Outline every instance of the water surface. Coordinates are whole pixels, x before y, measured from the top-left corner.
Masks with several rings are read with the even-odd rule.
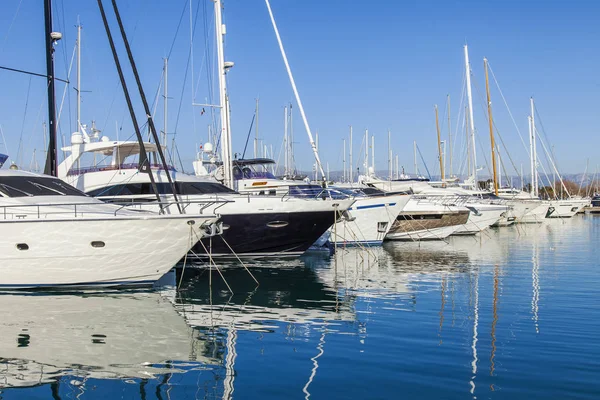
[[[0,398],[106,399],[303,398],[416,398],[423,399],[506,398],[600,398],[600,350],[599,261],[600,217],[578,216],[568,221],[552,220],[538,226],[519,226],[490,230],[477,237],[456,237],[447,242],[387,243],[382,248],[338,250],[334,257],[317,252],[292,261],[255,262],[248,266],[260,285],[240,266],[224,265],[222,271],[226,284],[217,272],[189,266],[165,277],[157,291],[128,291],[45,294],[0,294]]]

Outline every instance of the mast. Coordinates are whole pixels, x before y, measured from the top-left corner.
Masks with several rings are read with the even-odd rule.
[[[221,125],[221,147],[223,167],[223,174],[224,178],[223,183],[230,188],[234,189],[231,158],[231,133],[229,129],[229,110],[227,96],[226,81],[225,77],[230,64],[226,68],[224,57],[223,43],[226,32],[226,28],[222,21],[222,9],[221,0],[214,0],[215,24],[215,31],[217,46],[217,56],[219,88],[220,121]]]
[[[365,173],[364,171],[365,176],[368,175],[369,157],[368,133],[368,129],[365,129],[365,140],[364,138],[365,146],[365,152],[364,165]]]
[[[48,106],[48,123],[49,137],[47,157],[45,166],[44,173],[48,175],[57,176],[57,133],[55,95],[54,62],[54,45],[61,37],[60,33],[52,32],[52,0],[44,0],[45,29],[46,53],[47,96]]]
[[[396,168],[396,173],[395,178],[398,179],[399,179],[399,157],[397,154],[395,158]]]
[[[493,176],[494,194],[498,196],[498,184],[497,169],[495,151],[495,142],[493,128],[493,121],[491,103],[490,92],[489,88],[488,67],[488,63],[487,58],[484,58],[484,64],[486,85],[487,105],[489,125],[490,136],[491,150],[491,154],[493,170]]]
[[[535,170],[534,165],[533,144],[534,138],[532,132],[532,120],[531,116],[528,116],[529,139],[530,151],[530,162],[531,174],[530,189],[530,193],[531,197],[534,197],[534,180]]]
[[[346,177],[347,179],[346,172],[346,140],[347,139],[343,138],[343,173],[342,182],[346,182]]]
[[[475,190],[477,187],[477,167],[476,152],[475,133],[473,113],[472,95],[471,86],[471,70],[469,61],[468,48],[466,44],[464,47],[465,63],[466,75],[467,93],[468,101],[469,121],[470,125],[472,160],[472,177],[473,175]]]
[[[413,141],[414,160],[414,172],[416,177],[418,177],[418,172],[417,153],[417,146],[416,141]]]
[[[254,158],[257,158],[259,155],[258,149],[259,143],[259,132],[258,128],[259,108],[259,100],[257,96],[256,100],[255,111],[255,117],[256,115],[255,122],[255,129],[254,150]]]
[[[374,135],[371,135],[371,165],[373,170],[373,174],[375,174],[375,146]]]
[[[284,108],[284,174],[282,175],[287,176],[288,174],[288,157],[289,153],[288,148],[288,109],[286,105]]]
[[[447,102],[448,124],[448,130],[449,152],[449,176],[452,177],[453,175],[453,168],[452,163],[453,159],[452,142],[451,121],[451,117],[450,110],[451,112],[450,103],[450,96],[448,93],[447,98]]]
[[[77,94],[77,131],[81,133],[81,29],[82,29],[78,16],[77,35],[77,86],[76,90]]]
[[[353,146],[352,133],[352,126],[350,126],[349,146],[349,180],[352,184],[353,182],[353,165],[352,150]]]
[[[269,0],[265,0],[265,1],[276,36],[280,50],[291,84],[305,127],[314,156],[319,170],[322,176],[325,177],[325,174],[312,134],[296,85],[292,73],[282,42],[270,5]]]
[[[164,105],[163,138],[162,143],[166,146],[167,142],[168,112],[168,58],[164,58],[164,95],[163,93],[164,101]]]
[[[535,185],[534,188],[534,193],[535,197],[538,197],[538,187],[537,162],[536,130],[535,123],[535,110],[534,101],[533,97],[530,98],[531,112],[531,126],[532,132],[533,154],[533,162],[535,171],[534,178]]]
[[[392,178],[392,159],[391,140],[391,133],[389,129],[388,130],[388,171],[389,178],[388,178],[391,182]]]
[[[439,163],[441,176],[441,180],[444,181],[445,177],[444,169],[443,156],[441,144],[441,135],[439,126],[438,109],[437,105],[435,105],[436,128],[437,131],[438,147]]]
[[[465,107],[465,132],[467,156],[467,173],[470,174],[471,172],[471,157],[469,139],[469,116],[468,107],[469,106]]]

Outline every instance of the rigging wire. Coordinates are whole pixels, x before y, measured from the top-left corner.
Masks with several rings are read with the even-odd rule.
[[[4,50],[4,48],[9,36],[15,21],[17,19],[20,9],[23,0],[20,0],[12,20],[9,26],[6,34],[3,40],[2,45],[0,48],[0,55]]]
[[[19,143],[17,151],[17,162],[20,162],[21,158],[22,145],[23,135],[25,124],[28,107],[30,93],[31,85],[31,76],[29,79],[25,106],[22,123],[21,131],[19,139]]]

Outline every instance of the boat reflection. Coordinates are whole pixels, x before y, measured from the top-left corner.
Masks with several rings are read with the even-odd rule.
[[[57,294],[53,295],[29,294],[5,294],[0,296],[0,388],[28,387],[51,383],[56,385],[64,375],[81,386],[89,378],[112,379],[137,378],[150,379],[162,374],[172,374],[219,363],[218,359],[205,356],[206,352],[205,343],[197,339],[193,331],[173,308],[171,301],[157,292],[119,292],[111,293]],[[59,390],[53,385],[53,392]]]

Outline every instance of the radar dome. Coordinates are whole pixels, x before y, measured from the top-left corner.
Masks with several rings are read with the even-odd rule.
[[[206,153],[212,153],[214,149],[212,143],[208,142],[209,143],[205,143],[203,147],[203,151]]]

